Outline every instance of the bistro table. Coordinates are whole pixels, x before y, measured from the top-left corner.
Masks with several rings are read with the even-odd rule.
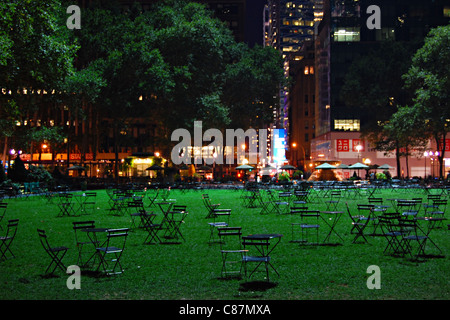
[[[173,206],[176,203],[176,199],[165,199],[167,200],[157,201],[156,202],[162,213],[162,218],[158,232],[159,231],[165,230],[165,234],[170,231],[171,225],[171,218],[170,220],[169,213],[170,213]]]
[[[155,203],[159,206],[159,207],[163,215],[163,218],[162,223],[167,222],[165,221],[169,218],[167,216],[170,211],[172,207],[176,202],[176,199],[168,199],[164,201],[159,201]]]
[[[252,254],[246,253],[243,258],[245,269],[245,273],[247,276],[247,268],[246,264],[249,262],[258,262],[257,266],[253,270],[248,277],[251,277],[253,273],[257,270],[262,263],[264,263],[266,271],[267,281],[269,281],[269,266],[276,272],[279,277],[279,274],[270,261],[271,260],[270,255],[281,240],[282,236],[281,234],[253,234],[242,237],[244,249],[245,250],[250,246],[254,246],[258,254]],[[274,238],[276,241],[271,243]]]
[[[326,243],[329,239],[332,233],[334,233],[343,241],[344,241],[342,237],[339,235],[335,229],[335,227],[340,219],[343,213],[343,211],[322,211],[320,212],[320,216],[325,223],[330,227],[329,233],[326,236],[323,242],[324,243]],[[327,219],[322,214],[331,216],[331,217]],[[329,222],[331,219],[331,223]]]
[[[98,235],[101,234],[106,234],[109,229],[110,228],[102,228],[94,227],[96,228],[91,228],[81,229],[81,231],[86,232],[88,237],[90,240],[94,248],[94,252],[91,257],[87,260],[85,264],[87,265],[93,258],[95,262],[95,258],[97,254],[97,248],[102,246],[105,243],[106,239],[101,240],[100,242]]]
[[[76,200],[76,205],[74,202],[74,206],[73,210],[75,214],[79,213],[81,214],[84,210],[85,212],[85,203],[87,198],[85,193],[81,193],[83,194],[73,194],[73,196]]]

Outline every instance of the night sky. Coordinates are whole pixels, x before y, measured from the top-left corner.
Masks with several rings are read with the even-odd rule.
[[[245,35],[246,41],[251,47],[256,43],[262,46],[263,42],[262,40],[263,38],[263,11],[264,5],[268,1],[264,0],[246,0],[246,16]]]

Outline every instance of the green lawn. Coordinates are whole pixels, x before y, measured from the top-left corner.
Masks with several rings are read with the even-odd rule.
[[[8,219],[20,218],[18,234],[11,248],[17,258],[0,261],[0,299],[54,300],[58,299],[79,300],[132,299],[169,300],[192,299],[198,300],[213,299],[225,300],[244,299],[284,300],[351,299],[420,299],[433,300],[449,298],[449,247],[447,221],[444,228],[433,230],[431,235],[446,257],[429,259],[422,263],[403,258],[383,255],[386,241],[383,237],[368,237],[370,244],[352,244],[351,221],[345,210],[345,200],[353,210],[357,203],[367,203],[367,197],[340,200],[339,209],[345,211],[336,228],[344,240],[342,246],[302,246],[291,241],[291,223],[299,220],[297,215],[260,214],[261,208],[245,208],[240,199],[241,191],[227,190],[210,190],[182,192],[173,189],[170,198],[177,198],[177,204],[187,205],[189,213],[181,229],[186,241],[180,244],[142,244],[147,234],[142,230],[133,230],[129,235],[122,261],[125,273],[112,277],[94,277],[81,272],[81,290],[69,290],[66,285],[68,275],[57,271],[57,277],[42,277],[50,259],[41,246],[36,229],[45,229],[53,246],[70,246],[64,261],[67,266],[76,263],[77,253],[72,226],[72,221],[95,220],[98,227],[131,227],[131,215],[116,216],[109,213],[108,197],[105,190],[98,190],[96,212],[76,217],[57,217],[58,206],[40,197],[5,199],[9,206],[0,231],[4,235]],[[208,244],[210,229],[202,199],[202,193],[208,193],[213,202],[220,203],[222,208],[232,208],[230,226],[242,226],[244,235],[255,233],[281,233],[283,238],[272,254],[272,261],[280,276],[272,272],[271,279],[276,285],[262,290],[246,286],[245,279],[220,279],[221,257],[218,244]],[[422,197],[426,202],[426,194],[421,191],[404,190],[400,191],[382,190],[375,195],[387,199],[395,197],[408,198]],[[381,289],[368,289],[367,284],[368,277],[367,268],[372,265],[379,266],[381,273]],[[310,209],[325,210],[325,205],[319,200],[309,204]],[[251,280],[263,280],[264,274],[255,274]],[[322,239],[326,231],[324,225],[321,234]],[[428,246],[429,251],[433,253],[433,246]],[[337,238],[332,236],[331,241],[335,242]],[[155,206],[154,211],[159,213],[159,209]]]

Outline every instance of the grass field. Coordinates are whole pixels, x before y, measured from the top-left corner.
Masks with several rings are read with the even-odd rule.
[[[93,277],[81,271],[81,290],[68,290],[66,282],[69,275],[58,271],[55,277],[43,277],[50,260],[40,243],[36,229],[45,229],[52,245],[70,247],[63,261],[67,266],[77,263],[77,253],[72,225],[72,221],[95,220],[98,227],[118,228],[131,226],[131,218],[129,214],[118,216],[110,214],[106,190],[98,190],[95,212],[75,217],[58,217],[58,206],[38,196],[25,198],[5,199],[8,207],[0,233],[5,234],[7,219],[20,219],[17,236],[12,245],[12,250],[17,257],[0,262],[0,300],[26,299],[31,300],[107,300],[111,299],[148,300],[212,299],[225,300],[342,300],[403,299],[447,300],[449,296],[449,248],[447,221],[444,228],[434,229],[430,235],[445,257],[427,259],[424,263],[382,254],[387,241],[382,237],[368,237],[369,244],[352,244],[354,235],[350,234],[351,221],[345,209],[345,201],[354,211],[357,203],[367,203],[367,196],[340,200],[338,209],[345,211],[336,228],[344,240],[341,246],[305,246],[291,241],[291,223],[300,221],[297,215],[271,214],[260,215],[261,208],[245,208],[240,199],[241,191],[215,189],[189,192],[171,191],[170,198],[175,198],[178,204],[187,205],[189,214],[181,228],[185,241],[179,244],[142,244],[146,236],[145,231],[138,229],[130,231],[122,261],[125,273],[111,277]],[[202,193],[208,193],[213,202],[221,204],[221,208],[232,208],[230,225],[242,227],[244,235],[255,233],[279,233],[283,235],[281,241],[271,255],[273,264],[281,276],[271,272],[272,286],[264,289],[249,286],[245,279],[220,279],[221,259],[219,244],[209,244],[210,228],[202,198]],[[426,194],[419,190],[381,190],[375,195],[386,199],[397,197],[410,199],[420,197],[426,201]],[[381,289],[368,289],[367,282],[370,275],[367,270],[372,264],[380,267]],[[322,198],[308,204],[309,209],[325,210]],[[264,280],[264,274],[256,273],[249,281]],[[321,225],[321,238],[328,232],[325,226]],[[329,241],[335,242],[339,239],[333,235]],[[434,248],[428,244],[427,249],[432,253]],[[153,207],[154,212],[159,213],[159,208]]]

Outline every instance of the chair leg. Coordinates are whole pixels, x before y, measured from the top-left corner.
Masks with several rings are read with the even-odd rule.
[[[50,251],[50,255],[52,259],[52,260],[48,267],[47,268],[45,273],[53,274],[57,268],[61,269],[61,271],[65,272],[66,270],[65,266],[62,261],[62,260],[65,255],[67,251],[68,250],[59,250],[61,251],[51,252]],[[48,272],[49,270],[53,265],[53,268],[51,272]],[[61,256],[58,255],[61,254]]]

